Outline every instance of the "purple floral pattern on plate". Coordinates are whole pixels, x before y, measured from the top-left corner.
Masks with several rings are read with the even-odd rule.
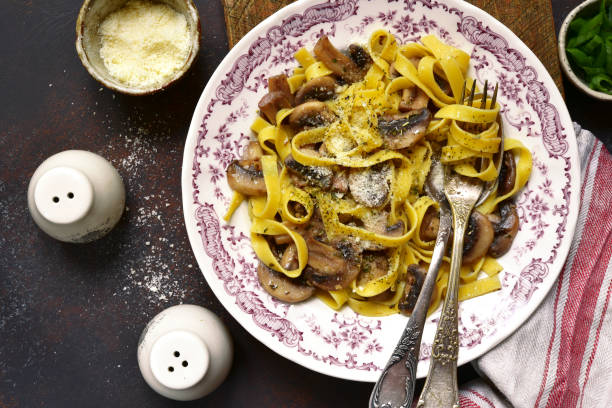
[[[232,196],[225,180],[225,168],[241,151],[251,137],[249,127],[256,114],[257,102],[266,91],[266,77],[290,71],[296,66],[291,55],[302,46],[311,48],[321,35],[328,35],[335,44],[343,47],[354,41],[365,43],[370,33],[378,28],[386,28],[404,42],[416,40],[422,35],[434,33],[445,41],[470,53],[472,57],[472,75],[479,81],[496,81],[500,83],[500,98],[506,135],[520,139],[533,153],[534,163],[531,179],[517,200],[522,227],[511,251],[500,261],[507,268],[501,273],[502,290],[460,305],[460,364],[483,354],[508,335],[526,319],[551,287],[563,264],[577,215],[578,168],[575,142],[571,123],[558,92],[549,92],[554,85],[543,67],[524,45],[502,25],[481,11],[460,1],[408,0],[387,0],[384,13],[380,11],[380,1],[367,0],[313,1],[299,2],[282,10],[274,19],[255,29],[222,63],[205,90],[196,110],[186,144],[183,174],[183,192],[186,223],[193,249],[208,283],[231,314],[254,336],[281,355],[316,371],[343,378],[374,382],[395,345],[406,321],[402,316],[371,318],[358,316],[347,308],[337,313],[315,299],[296,305],[288,305],[273,299],[260,288],[256,275],[256,259],[250,245],[248,217],[244,208],[240,208],[229,225],[222,218]],[[426,372],[436,320],[439,314],[433,313],[425,328],[418,375],[423,376]]]

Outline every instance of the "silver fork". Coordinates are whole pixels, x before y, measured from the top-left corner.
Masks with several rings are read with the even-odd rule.
[[[455,173],[447,166],[445,170],[444,185],[445,194],[453,215],[453,228],[454,234],[449,279],[445,298],[433,343],[429,370],[427,378],[417,404],[417,408],[459,408],[457,376],[457,362],[459,345],[458,330],[458,293],[459,279],[462,257],[464,236],[470,215],[478,201],[484,202],[495,186],[490,185],[485,186],[480,180],[466,177]],[[486,106],[488,84],[486,81],[481,109]],[[473,84],[468,103],[471,107],[474,98],[475,84]],[[465,97],[465,83],[460,100],[462,104]],[[497,85],[491,106],[494,106],[497,90]],[[500,166],[496,167],[499,175]]]
[[[445,172],[445,194],[450,205],[453,216],[453,226],[454,234],[450,270],[447,291],[432,348],[429,372],[422,392],[416,407],[430,408],[459,407],[457,380],[457,361],[459,344],[458,335],[458,293],[459,275],[461,266],[464,236],[469,217],[475,205],[483,190],[483,182],[454,173],[447,168]]]
[[[438,154],[432,156],[432,164],[425,185],[426,192],[431,198],[439,203],[440,211],[440,224],[429,268],[413,311],[399,340],[387,364],[383,370],[372,392],[369,403],[369,408],[409,408],[412,404],[416,379],[416,372],[419,359],[420,344],[427,313],[441,262],[445,252],[448,239],[450,234],[451,220],[450,209],[444,194],[444,170]]]
[[[497,187],[502,163],[504,148],[504,136],[501,123],[499,122],[499,114],[497,120],[499,124],[500,139],[499,152],[497,156],[495,165],[497,172],[497,176],[493,181],[486,182],[481,195],[475,205],[477,207],[484,203],[489,196]],[[486,108],[487,102],[488,81],[485,80],[483,95],[480,107],[482,109]],[[489,107],[493,108],[495,105],[498,93],[498,82],[496,84]],[[465,90],[465,82],[461,99],[463,105],[463,103],[465,96],[464,94]],[[473,84],[471,96],[474,92],[474,86]],[[470,106],[473,102],[469,102]]]

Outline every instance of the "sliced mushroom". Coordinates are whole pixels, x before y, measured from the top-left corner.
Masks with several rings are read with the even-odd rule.
[[[288,155],[284,162],[288,170],[304,178],[307,184],[318,187],[327,191],[332,185],[333,172],[330,168],[321,166],[305,166],[295,160],[292,155]]]
[[[360,254],[356,253],[351,244],[338,245],[338,248],[323,243],[309,236],[306,241],[309,252],[308,257],[308,264],[303,273],[307,281],[314,286],[324,290],[339,290],[348,287],[352,281],[356,278],[360,270]]]
[[[410,264],[407,269],[406,284],[403,295],[398,304],[398,308],[403,315],[410,315],[413,311],[422,287],[424,278],[426,271],[420,266],[416,264]]]
[[[270,92],[262,97],[258,105],[260,111],[267,120],[271,123],[275,125],[276,123],[276,115],[278,111],[284,108],[291,108],[292,106],[289,96],[284,92],[277,91],[275,92]]]
[[[260,160],[263,155],[263,151],[259,143],[255,141],[252,141],[247,144],[242,154],[242,160],[249,161],[256,161]]]
[[[286,94],[291,94],[287,76],[285,74],[281,74],[268,78],[268,88],[269,92],[282,92]]]
[[[292,244],[288,245],[281,256],[280,263],[282,267],[288,270],[296,269],[298,266],[298,253],[296,245],[292,243]]]
[[[356,82],[361,81],[365,75],[365,71],[359,68],[356,63],[333,46],[326,35],[319,39],[314,48],[314,52],[318,60],[324,63],[327,68],[328,68],[349,84]]]
[[[388,274],[389,264],[387,254],[382,252],[366,252],[363,253],[360,271],[356,283],[358,287],[363,287],[369,282],[387,275]]]
[[[519,216],[515,205],[507,200],[506,200],[500,204],[500,222],[494,224],[494,238],[488,252],[492,257],[498,258],[508,252],[518,231],[519,225]]]
[[[345,170],[341,170],[333,173],[332,181],[331,190],[337,193],[344,194],[348,193],[349,187],[347,172]]]
[[[403,89],[402,94],[402,99],[398,107],[399,111],[403,113],[409,112],[415,110],[421,110],[427,108],[429,102],[429,98],[426,93],[419,88],[415,86],[414,87],[408,88]]]
[[[372,59],[368,53],[364,48],[360,46],[355,44],[351,44],[348,49],[349,56],[354,63],[363,71],[367,72],[373,63]]]
[[[369,301],[378,302],[384,302],[389,300],[394,297],[396,293],[390,289],[388,289],[383,292],[377,295],[368,298]]]
[[[234,190],[242,194],[249,196],[263,196],[267,194],[263,173],[252,161],[241,160],[241,161],[233,160],[227,168],[227,178],[229,186]]]
[[[502,166],[500,170],[498,190],[497,195],[500,196],[504,195],[510,192],[514,187],[516,176],[516,165],[514,159],[513,153],[510,151],[505,151],[503,157]]]
[[[282,234],[273,236],[274,242],[277,245],[284,245],[289,244],[293,242],[293,240],[289,234]]]
[[[439,216],[439,212],[433,207],[429,207],[424,215],[420,228],[420,238],[426,241],[431,241],[436,239],[437,237],[439,226],[440,221]]]
[[[329,76],[320,77],[314,78],[302,85],[295,95],[295,103],[298,105],[310,100],[314,100],[325,101],[333,98],[335,94],[336,80]]]
[[[345,265],[345,260],[337,249],[330,245],[321,242],[311,237],[308,237],[306,242],[309,250],[308,264],[321,272],[327,274],[334,274],[344,269]]]
[[[478,211],[473,211],[470,217],[464,238],[463,257],[463,263],[468,264],[472,263],[479,259],[487,253],[494,237],[494,229],[489,219]]]
[[[369,208],[379,207],[387,202],[390,187],[389,186],[391,174],[391,167],[386,163],[385,163],[366,168],[354,168],[350,171],[348,179],[350,191],[355,201]]]
[[[325,126],[335,120],[335,116],[322,101],[310,101],[297,105],[289,117],[289,123],[298,129],[305,128]]]
[[[499,204],[499,214],[498,219],[493,221],[494,231],[494,239],[489,249],[489,254],[494,257],[500,257],[508,252],[518,231],[519,225],[519,216],[515,205],[509,200],[505,200]],[[516,167],[513,155],[511,151],[506,151],[504,154],[499,178],[498,195],[504,195],[509,193],[514,187],[516,176]]]
[[[296,303],[310,298],[315,293],[315,288],[306,284],[299,278],[292,279],[281,273],[270,268],[260,261],[257,271],[258,280],[265,291],[274,297],[282,301],[289,303]]]
[[[412,146],[424,137],[428,126],[431,119],[431,115],[428,109],[414,110],[401,115],[396,115],[389,117],[382,117],[378,122],[378,128],[383,136],[385,147],[394,150],[398,150]]]

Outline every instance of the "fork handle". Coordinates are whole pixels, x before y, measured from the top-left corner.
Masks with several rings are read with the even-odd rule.
[[[418,363],[421,339],[427,313],[439,268],[443,258],[450,233],[451,221],[451,213],[447,203],[443,201],[440,205],[440,221],[439,230],[430,265],[415,306],[402,335],[389,361],[380,376],[372,392],[369,404],[369,408],[409,408],[412,404],[416,379],[416,371]]]
[[[446,296],[442,309],[432,348],[429,372],[416,408],[459,408],[457,377],[457,361],[459,344],[458,337],[458,291],[459,277],[462,260],[462,256],[464,236],[467,224],[473,205],[456,206],[451,203],[453,214],[453,224],[454,234],[449,278]]]

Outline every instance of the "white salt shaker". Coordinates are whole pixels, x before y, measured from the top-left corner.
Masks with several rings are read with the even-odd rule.
[[[214,313],[200,306],[183,304],[167,308],[152,319],[144,329],[140,338],[137,352],[139,368],[145,380],[152,389],[164,396],[175,400],[186,401],[201,398],[215,390],[225,379],[230,369],[233,358],[233,344],[228,331],[222,322]]]
[[[96,154],[81,150],[68,150],[51,156],[38,167],[31,179],[28,190],[28,206],[35,223],[47,234],[61,241],[80,243],[90,242],[102,237],[112,230],[121,217],[125,206],[125,188],[119,173],[107,160]]]

